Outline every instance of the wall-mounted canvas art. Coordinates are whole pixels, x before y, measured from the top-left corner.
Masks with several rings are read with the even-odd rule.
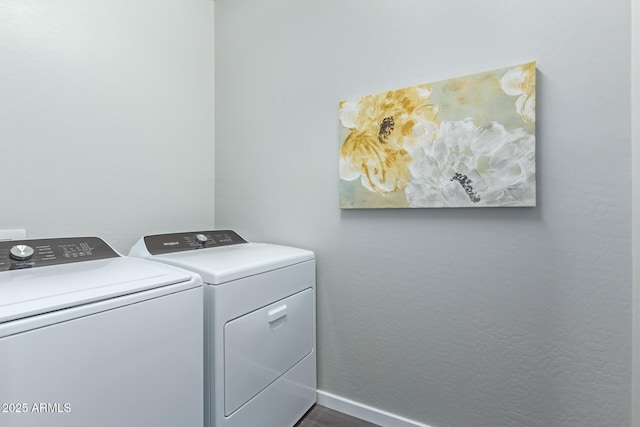
[[[536,64],[532,62],[487,72],[370,95],[339,102],[340,142],[340,208],[433,208],[456,207],[513,207],[536,206],[535,134]]]

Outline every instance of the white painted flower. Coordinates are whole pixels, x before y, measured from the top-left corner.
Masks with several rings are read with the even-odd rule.
[[[501,124],[494,122],[478,127],[471,118],[461,121],[449,121],[441,123],[435,141],[429,142],[425,139],[420,148],[412,151],[413,162],[408,165],[412,178],[405,188],[406,199],[411,207],[505,206],[515,205],[526,206],[535,206],[535,138],[520,129],[508,131]]]
[[[501,80],[501,87],[506,94],[512,96],[518,96],[515,105],[517,110],[524,122],[528,123],[535,122],[535,116],[536,98],[535,94],[536,74],[535,62],[521,65],[510,70],[505,73]]]

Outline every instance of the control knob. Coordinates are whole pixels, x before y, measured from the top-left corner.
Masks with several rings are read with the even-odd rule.
[[[15,260],[22,261],[30,259],[34,254],[34,249],[27,245],[14,245],[10,250],[10,257]]]
[[[195,240],[200,244],[205,245],[208,240],[208,238],[206,235],[199,233],[195,235]]]

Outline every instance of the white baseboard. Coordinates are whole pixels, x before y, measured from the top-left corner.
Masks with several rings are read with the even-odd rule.
[[[317,394],[317,402],[318,404],[329,408],[361,419],[378,425],[384,427],[431,427],[429,426],[373,407],[347,399],[318,389]]]

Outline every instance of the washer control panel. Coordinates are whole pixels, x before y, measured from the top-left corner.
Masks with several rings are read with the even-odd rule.
[[[3,271],[71,263],[118,257],[120,256],[108,245],[102,239],[94,237],[37,239],[6,241],[0,242],[0,271]]]
[[[150,254],[154,255],[216,247],[246,243],[248,242],[233,231],[229,230],[214,230],[210,231],[198,231],[145,236],[144,241],[147,249]]]

